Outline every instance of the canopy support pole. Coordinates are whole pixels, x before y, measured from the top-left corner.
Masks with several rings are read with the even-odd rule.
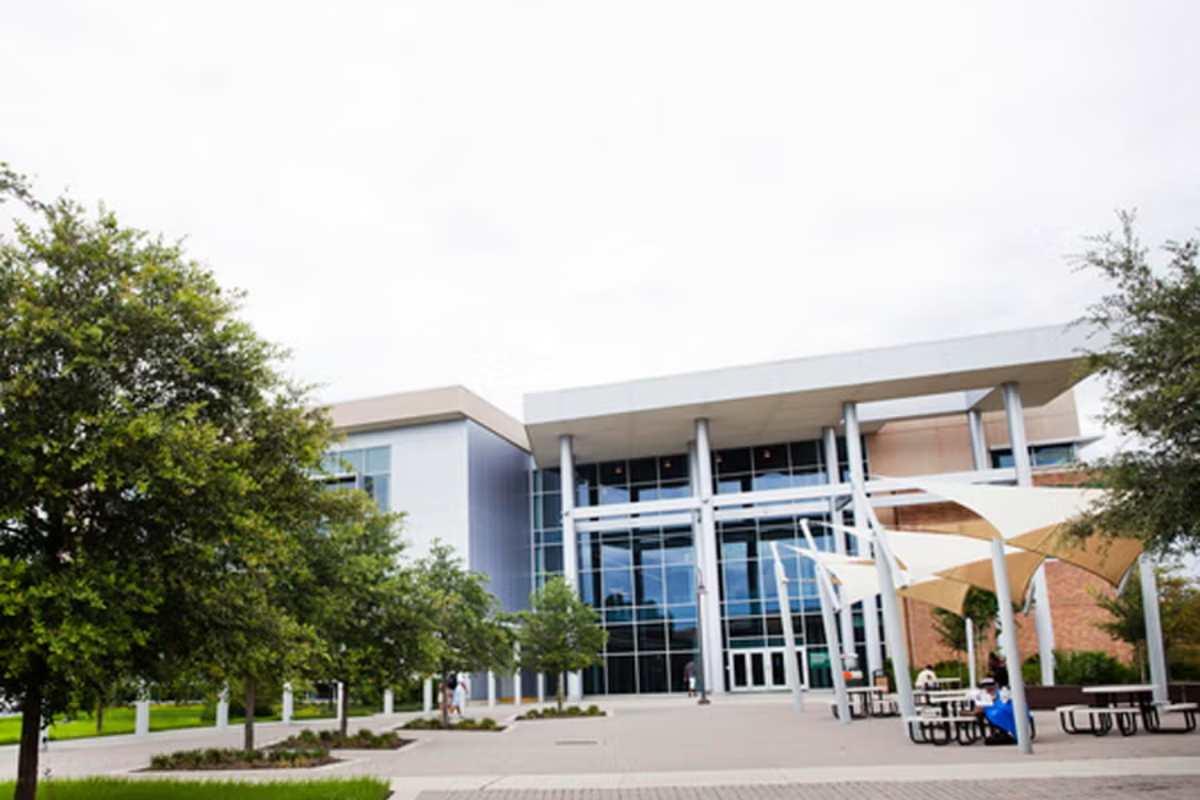
[[[977,688],[977,671],[974,635],[974,625],[973,620],[969,617],[964,617],[968,663],[968,676],[970,688],[973,690]]]
[[[892,567],[895,562],[886,541],[886,535],[865,495],[861,495],[861,506],[856,496],[856,513],[865,513],[875,537],[875,560],[887,637],[889,642],[902,723],[907,737],[909,725],[904,721],[916,714],[911,673],[906,639],[900,620],[896,590]]]
[[[789,582],[778,551],[777,543],[771,543],[774,560],[776,591],[779,604],[785,646],[784,663],[786,680],[792,695],[794,713],[804,713],[804,700],[799,667],[796,657],[796,648],[790,601],[790,593],[787,586]]]
[[[826,633],[831,672],[838,712],[839,724],[850,725],[852,720],[842,658],[842,644],[839,639],[838,629],[835,623],[835,602],[828,570],[819,560],[813,559],[816,567],[818,588],[823,622]],[[816,552],[816,547],[807,520],[802,518],[801,526],[810,550]],[[850,603],[842,603],[843,610],[849,609]]]
[[[1007,661],[1019,752],[1029,755],[1033,752],[1028,716],[1028,710],[1018,648],[1013,608],[1003,539],[992,538],[992,560],[999,614],[1002,621],[1001,635],[1003,639],[1003,648]]]
[[[1165,703],[1169,697],[1168,686],[1169,676],[1167,670],[1162,632],[1156,574],[1153,561],[1147,553],[1143,552],[1138,561],[1147,639],[1148,658],[1151,678],[1154,687],[1153,698],[1156,703]]]

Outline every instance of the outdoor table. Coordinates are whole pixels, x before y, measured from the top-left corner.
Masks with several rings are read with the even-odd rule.
[[[918,698],[922,698],[922,704],[928,706],[938,706],[942,716],[957,716],[960,710],[964,710],[972,704],[970,694],[961,690],[916,690],[913,695]]]
[[[1143,725],[1150,728],[1151,716],[1156,713],[1153,704],[1153,693],[1158,688],[1156,684],[1129,684],[1127,685],[1109,685],[1087,686],[1082,688],[1082,693],[1096,695],[1095,707],[1110,707],[1133,706],[1138,708],[1143,719]]]
[[[887,691],[885,687],[873,686],[862,686],[858,687],[850,687],[846,689],[848,695],[851,702],[851,713],[854,717],[854,704],[859,705],[858,715],[861,717],[872,716],[871,708],[874,695],[883,695]]]

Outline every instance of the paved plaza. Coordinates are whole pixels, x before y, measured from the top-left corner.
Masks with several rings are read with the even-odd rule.
[[[813,692],[802,715],[793,713],[788,695],[722,696],[705,708],[680,696],[601,700],[610,717],[520,722],[501,733],[475,732],[405,731],[416,742],[397,751],[341,751],[342,762],[315,770],[189,773],[185,777],[265,779],[370,775],[391,778],[398,800],[501,800],[518,797],[533,800],[728,800],[785,797],[840,798],[976,798],[1103,798],[1142,792],[1160,800],[1200,797],[1200,734],[1091,737],[1064,735],[1052,714],[1037,713],[1038,733],[1033,756],[1021,756],[1014,747],[915,746],[907,742],[897,719],[871,719],[840,726],[829,714],[829,694]],[[183,749],[240,746],[241,729],[199,729],[51,743],[41,767],[57,777],[138,774],[153,754]],[[332,727],[333,721],[302,725],[262,724],[257,729],[263,746],[305,727]],[[413,714],[351,720],[352,730],[394,728]],[[514,709],[504,705],[491,709],[473,706],[470,715],[509,722]],[[0,747],[0,775],[15,775],[17,747]]]

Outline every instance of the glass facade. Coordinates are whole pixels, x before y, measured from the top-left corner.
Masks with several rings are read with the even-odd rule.
[[[1077,461],[1075,443],[1063,443],[1061,444],[1035,445],[1029,448],[1032,466],[1036,467],[1055,466],[1072,464]],[[997,468],[1005,468],[1015,466],[1011,448],[997,448],[991,452],[992,467]]]
[[[390,488],[391,446],[386,446],[331,451],[322,458],[325,487],[331,490],[346,489],[358,489],[365,492],[374,499],[383,511],[390,510]]]
[[[587,694],[684,692],[684,664],[696,658],[698,635],[694,533],[692,525],[654,525],[654,511],[630,514],[630,525],[619,530],[577,532],[580,597],[600,613],[609,638],[602,662],[584,672],[584,690]],[[717,528],[723,644],[726,652],[783,647],[780,604],[776,595],[771,543],[807,547],[796,515],[755,518],[763,505],[746,504],[756,511],[742,519],[719,521]],[[724,494],[808,486],[828,483],[821,441],[805,441],[720,450],[713,454],[713,493]],[[677,455],[576,466],[575,506],[599,506],[688,497],[692,494],[687,455]],[[788,611],[792,614],[797,645],[807,647],[810,687],[832,685],[813,563],[785,547],[780,553],[789,581]],[[556,468],[531,473],[534,576],[538,589],[548,577],[563,572],[561,473]],[[812,525],[817,548],[830,551],[835,546],[827,528]],[[837,468],[844,481],[849,481],[849,466],[843,457]],[[828,514],[812,514],[809,521],[828,521]],[[731,658],[727,662],[735,667],[743,662]],[[839,439],[839,453],[845,453],[844,441]]]

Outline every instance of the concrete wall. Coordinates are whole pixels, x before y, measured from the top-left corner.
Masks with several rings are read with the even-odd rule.
[[[338,449],[391,445],[391,495],[390,510],[406,512],[403,535],[409,546],[405,554],[411,558],[424,557],[435,538],[450,544],[465,558],[469,547],[468,482],[468,424],[464,419],[348,435]]]

